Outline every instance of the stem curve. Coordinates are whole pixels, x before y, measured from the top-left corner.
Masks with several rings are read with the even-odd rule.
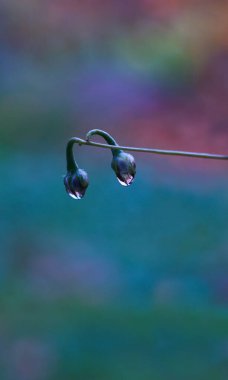
[[[75,160],[74,156],[73,149],[74,144],[79,144],[80,146],[82,142],[81,139],[76,138],[72,138],[68,141],[67,145],[66,150],[67,172],[73,173],[79,169],[79,167]]]
[[[112,152],[113,156],[117,156],[121,151],[121,149],[118,149],[119,146],[113,137],[108,133],[102,130],[98,129],[94,129],[90,131],[89,131],[86,136],[86,141],[90,144],[91,136],[98,135],[104,138],[105,140],[109,146],[115,146],[115,149],[110,148]]]

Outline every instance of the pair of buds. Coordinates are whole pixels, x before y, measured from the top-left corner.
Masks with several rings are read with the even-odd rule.
[[[79,168],[74,158],[73,149],[73,145],[76,143],[81,143],[77,139],[73,138],[68,142],[66,151],[67,167],[67,173],[64,179],[64,184],[67,192],[71,197],[75,199],[79,199],[83,198],[89,185],[89,180],[88,175],[85,170]],[[127,153],[120,149],[111,149],[113,157],[112,161],[111,166],[116,175],[117,178],[121,185],[128,186],[132,184],[134,180],[136,173],[136,164],[133,156]],[[89,132],[86,137],[87,142],[90,142],[91,136],[98,135],[104,138],[109,145],[113,146],[118,147],[118,145],[114,139],[108,133],[101,130],[96,129]]]

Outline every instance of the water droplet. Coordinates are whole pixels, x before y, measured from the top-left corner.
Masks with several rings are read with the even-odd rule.
[[[122,186],[129,186],[133,183],[134,179],[134,176],[133,176],[129,174],[122,174],[120,179],[118,176],[117,178],[119,182]]]
[[[74,194],[70,192],[68,192],[69,196],[73,198],[74,199],[78,200],[82,199],[84,195],[78,192],[77,192]]]

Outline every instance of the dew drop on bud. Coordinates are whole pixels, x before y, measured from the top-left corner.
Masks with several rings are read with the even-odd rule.
[[[67,194],[74,199],[78,200],[82,199],[84,195],[79,193],[80,192],[77,192],[74,194],[70,192]]]
[[[121,178],[117,177],[117,179],[122,186],[129,186],[133,183],[134,179],[134,176],[133,176],[129,174],[123,175],[122,173]]]

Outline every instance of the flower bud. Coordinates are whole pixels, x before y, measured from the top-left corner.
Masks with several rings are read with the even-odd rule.
[[[77,169],[73,172],[68,172],[64,178],[64,183],[67,193],[74,199],[80,199],[84,197],[87,188],[89,184],[88,175],[83,169]]]
[[[134,180],[135,174],[136,176],[136,165],[134,157],[130,154],[124,152],[120,150],[117,154],[114,154],[111,166],[115,173],[120,184],[124,186],[128,186],[132,184]]]

